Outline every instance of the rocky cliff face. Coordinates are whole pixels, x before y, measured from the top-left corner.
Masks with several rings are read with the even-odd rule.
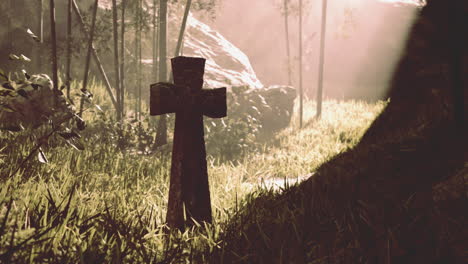
[[[205,78],[205,85],[207,88],[240,86],[247,86],[251,88],[262,88],[263,84],[257,77],[248,57],[244,52],[229,41],[220,33],[190,14],[187,23],[186,31],[184,39],[183,52],[184,56],[202,57],[206,59]],[[174,10],[170,10],[168,21],[168,33],[170,37],[168,48],[168,65],[170,66],[170,59],[174,53],[174,49],[176,44],[174,40],[179,33],[181,22],[182,10]],[[146,43],[147,51],[142,54],[146,58],[144,61],[147,66],[152,66],[151,53],[151,40],[147,38]],[[99,3],[102,9],[109,9],[112,5],[111,0],[101,0]],[[144,8],[148,13],[152,12],[152,1],[145,1],[147,2]]]
[[[187,23],[182,50],[183,56],[202,57],[206,59],[205,74],[205,88],[246,86],[256,89],[263,88],[264,86],[257,76],[251,64],[248,56],[240,49],[229,41],[217,31],[190,14]],[[181,17],[173,16],[169,22],[169,34],[175,36],[179,33],[181,21]],[[170,38],[168,52],[168,65],[170,65],[169,59],[173,56],[176,43],[174,37]],[[151,59],[144,59],[145,66],[152,67],[153,63]],[[148,52],[146,57],[152,56]]]
[[[287,125],[291,119],[296,91],[290,87],[272,87],[264,89],[262,82],[258,79],[247,55],[218,32],[196,18],[190,14],[187,23],[186,32],[184,40],[183,51],[184,56],[202,57],[206,59],[205,77],[205,88],[228,87],[230,91],[239,88],[246,93],[249,100],[243,102],[243,109],[238,114],[247,113],[254,107],[260,112],[262,126],[269,130],[277,130]],[[26,33],[26,29],[30,28],[37,33],[33,26],[36,21],[24,19],[30,17],[38,18],[38,14],[34,12],[37,6],[24,4],[26,10],[22,11],[15,9],[19,14],[23,12],[23,16],[15,16],[14,23],[11,27],[15,30],[14,42],[10,44],[7,38],[1,38],[6,32],[0,31],[0,46],[9,45],[9,49],[3,49],[4,56],[0,57],[0,68],[7,70],[16,70],[21,69],[23,65],[7,65],[9,53],[24,54],[36,61],[35,52],[38,48],[38,43],[34,43]],[[152,55],[152,28],[143,33],[142,48],[142,60],[143,64],[142,87],[148,87],[153,82],[152,69],[153,64]],[[176,40],[180,30],[182,10],[174,10],[172,7],[168,22],[168,55],[167,62],[170,67],[170,61],[176,45]],[[134,64],[133,55],[134,44],[133,31],[126,34],[127,47],[126,54],[126,72],[129,92],[133,92],[136,68]],[[57,26],[59,49],[63,53],[65,45],[66,19],[65,14],[66,8],[65,1],[57,1]],[[99,54],[113,85],[113,54],[110,50],[100,49]],[[109,17],[111,0],[100,0],[99,17]],[[73,57],[73,64],[76,71],[74,76],[81,76],[82,70],[83,56]],[[85,16],[92,3],[88,0],[78,1],[82,12]],[[50,67],[46,60],[43,60],[42,67],[35,69],[36,72],[49,73]],[[112,39],[111,33],[107,32],[105,36],[100,37],[106,41]],[[41,50],[45,55],[50,50],[46,45],[42,45]],[[147,3],[145,10],[152,14],[151,3]],[[148,89],[143,89],[143,98],[149,98]],[[30,73],[35,63],[24,66]],[[48,41],[48,24],[45,25],[46,32],[45,41]],[[64,64],[64,56],[60,56],[60,65]],[[108,25],[105,31],[110,31],[112,27]],[[80,29],[76,28],[75,34],[79,35]],[[84,45],[81,49],[82,55],[85,51]],[[0,1],[0,12],[3,6]],[[83,43],[87,42],[83,35]],[[262,97],[264,100],[255,100]],[[264,104],[257,103],[260,101],[264,102]],[[107,46],[112,47],[110,42]],[[128,30],[133,30],[130,26]],[[129,18],[132,14],[130,11]]]
[[[207,25],[198,20],[191,15],[188,20],[188,25],[184,45],[184,55],[189,56],[202,57],[207,58],[205,79],[205,83],[208,87],[229,86],[248,86],[252,88],[261,88],[264,86],[257,77],[255,72],[251,65],[248,57],[238,48],[233,44],[224,38],[218,31],[214,30]]]
[[[264,86],[257,77],[248,57],[238,48],[226,39],[217,31],[190,15],[185,36],[183,52],[185,56],[195,56],[207,58],[205,80],[206,87],[233,86],[248,86],[252,88],[260,88]],[[38,8],[36,4],[24,4],[20,11],[17,5],[11,5],[12,12],[6,12],[11,8],[3,1],[0,5],[0,9],[11,16],[10,35],[6,25],[0,27],[0,67],[10,71],[21,65],[13,65],[8,59],[8,53],[23,54],[34,59],[34,50],[38,48],[38,44],[33,42],[25,31],[30,28],[37,33],[37,23],[39,19]],[[66,8],[65,1],[57,1],[57,27],[59,43],[59,49],[63,50],[64,46],[66,18],[65,20]],[[175,39],[179,32],[181,16],[178,11],[173,11],[169,17],[169,33],[170,39]],[[145,32],[143,43],[143,61],[146,66],[152,66],[151,56],[152,52],[150,32]],[[105,64],[104,67],[112,77],[112,52],[101,52],[100,54]],[[111,0],[99,0],[101,9],[98,14],[102,15],[111,7]],[[45,41],[48,42],[48,10],[45,10]],[[84,12],[91,5],[90,1],[77,1]],[[168,45],[169,61],[175,45],[175,41],[171,40]],[[128,33],[126,41],[133,42],[132,33]],[[37,71],[47,72],[51,68],[45,65],[44,69],[37,69]],[[25,66],[32,68],[34,64]],[[147,7],[152,7],[148,2]],[[42,49],[48,49],[45,45]],[[150,70],[145,73],[151,74]],[[127,53],[132,56],[131,52]]]

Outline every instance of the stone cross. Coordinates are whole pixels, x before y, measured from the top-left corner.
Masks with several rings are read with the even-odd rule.
[[[203,115],[214,118],[225,117],[227,113],[226,94],[226,88],[222,88],[206,90],[202,89],[205,63],[205,58],[177,57],[171,60],[174,80],[174,84],[166,83],[159,83],[151,85],[150,96],[150,115],[160,115],[168,113],[176,113],[170,182],[168,208],[166,220],[169,227],[182,229],[187,225],[193,224],[192,218],[199,223],[204,222],[210,223],[212,219],[204,136]]]

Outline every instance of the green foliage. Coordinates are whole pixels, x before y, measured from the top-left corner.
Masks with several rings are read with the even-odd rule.
[[[137,152],[143,154],[149,154],[155,151],[155,137],[156,133],[155,126],[149,123],[147,118],[142,121],[138,121],[134,119],[119,122],[100,111],[98,115],[99,119],[91,123],[83,133],[89,143],[104,144],[115,147],[117,150],[124,151]]]
[[[88,125],[82,136],[85,150],[80,152],[72,151],[67,146],[59,145],[48,153],[49,164],[26,166],[14,177],[1,179],[0,202],[0,263],[112,263],[207,263],[211,253],[222,245],[220,238],[226,223],[249,201],[265,191],[257,187],[260,179],[294,177],[309,173],[322,163],[345,149],[354,145],[383,105],[370,105],[351,102],[347,103],[325,102],[324,121],[320,124],[310,123],[300,132],[294,130],[295,122],[259,151],[244,153],[236,163],[216,163],[216,157],[209,158],[208,164],[214,223],[210,225],[202,225],[182,233],[175,232],[169,237],[164,227],[169,182],[170,156],[167,152],[156,152],[151,155],[141,155],[134,151],[117,151],[115,138],[106,138],[108,131],[99,132],[99,122],[112,124],[112,120],[90,112],[94,107],[86,112]],[[12,138],[7,144],[17,146],[8,150],[0,143],[0,175],[10,175],[36,142],[30,141],[19,144]],[[312,120],[315,104],[309,103],[305,106],[306,120]],[[96,91],[94,101],[100,104],[105,111],[109,105],[101,101],[102,92]],[[343,134],[352,139],[341,142],[339,136]],[[248,196],[250,192],[256,189],[256,194]],[[14,133],[7,133],[2,136],[9,137]],[[101,134],[93,138],[88,134]]]
[[[278,87],[274,87],[266,89],[250,89],[247,87],[243,86],[241,87],[233,87],[227,95],[228,111],[227,117],[220,119],[206,119],[205,124],[207,150],[209,154],[221,160],[227,160],[231,161],[240,157],[244,154],[255,150],[261,147],[261,142],[271,137],[280,130],[288,126],[292,116],[295,94],[294,90],[286,87],[282,88]]]
[[[0,70],[1,85],[0,90],[0,98],[1,108],[0,117],[3,123],[9,124],[17,126],[26,125],[29,127],[39,127],[52,118],[56,119],[63,118],[63,114],[71,113],[71,106],[65,102],[64,98],[59,96],[55,96],[50,78],[46,75],[35,75],[31,76],[24,70],[20,73],[16,73],[7,75]],[[56,107],[54,100],[58,100]],[[13,56],[20,58],[15,55],[10,55]]]
[[[5,152],[14,152],[18,145],[27,145],[35,142],[29,153],[22,162],[20,162],[15,173],[38,151],[37,159],[42,163],[49,162],[42,148],[54,147],[57,143],[56,138],[60,138],[67,144],[76,149],[80,150],[84,149],[78,131],[84,121],[75,113],[74,108],[65,98],[60,90],[54,90],[52,82],[48,76],[44,74],[30,76],[24,69],[21,73],[7,74],[0,70],[0,131],[5,131],[9,134],[0,133],[0,143],[5,144]],[[23,56],[14,56],[21,60]],[[7,142],[18,142],[14,145]],[[2,175],[6,177],[10,175]]]
[[[227,94],[228,112],[228,117],[221,119],[205,119],[205,134],[207,149],[207,153],[222,160],[231,160],[235,158],[249,150],[253,150],[257,147],[256,140],[262,125],[259,120],[260,113],[259,108],[266,107],[266,102],[257,97],[251,96],[247,91],[247,87],[234,88],[232,92]]]

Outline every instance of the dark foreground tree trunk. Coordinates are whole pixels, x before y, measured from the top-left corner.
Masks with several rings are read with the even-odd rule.
[[[466,23],[467,19],[464,15],[463,11],[464,9],[462,0],[453,0],[453,4],[451,5],[450,28],[450,38],[449,40],[452,44],[450,57],[452,89],[454,108],[454,118],[458,129],[461,133],[466,129],[464,113],[465,111],[463,75],[463,65],[464,55],[463,49],[466,48],[467,42],[466,40],[468,32]]]

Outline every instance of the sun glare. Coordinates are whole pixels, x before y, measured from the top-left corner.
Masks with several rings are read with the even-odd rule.
[[[354,13],[355,25],[351,31],[352,38],[345,40],[329,39],[329,49],[338,49],[343,51],[336,51],[328,58],[327,67],[335,72],[339,69],[340,73],[334,74],[348,76],[348,83],[331,85],[330,89],[337,86],[341,88],[345,98],[354,98],[374,100],[384,98],[388,88],[395,69],[404,49],[408,35],[420,5],[420,1],[416,0],[350,0],[346,4]],[[337,6],[336,9],[343,9],[343,6]],[[338,65],[346,65],[349,67],[338,67]],[[332,10],[329,12],[338,12]]]

